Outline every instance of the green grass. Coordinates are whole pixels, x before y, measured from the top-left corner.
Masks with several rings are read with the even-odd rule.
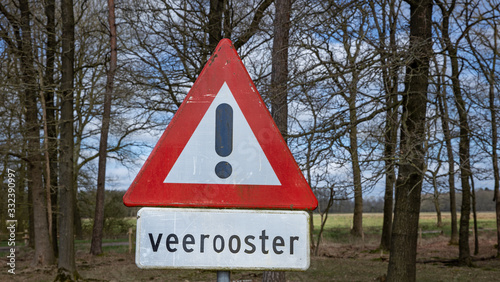
[[[123,242],[128,242],[128,239],[124,236],[123,238],[119,238],[105,239],[102,240],[103,243]],[[78,244],[84,244],[88,243],[89,244],[91,243],[91,239],[84,239],[82,240],[75,240],[75,243]]]
[[[127,245],[122,245],[120,246],[103,246],[102,249],[104,253],[111,253],[109,252],[118,253],[128,253],[129,251],[129,246]],[[135,252],[135,245],[134,243],[132,250],[132,252]]]
[[[334,242],[343,243],[348,241],[353,218],[353,214],[329,214],[327,221],[324,226],[323,237]],[[442,231],[444,235],[449,236],[451,235],[451,217],[450,213],[442,213],[442,227],[437,227],[437,218],[435,213],[420,213],[419,228],[421,228],[423,232],[422,237],[427,238],[435,237],[440,235],[440,233],[425,233],[425,231]],[[382,231],[383,217],[383,213],[363,213],[363,230],[365,235],[376,235],[380,236]],[[478,226],[478,230],[484,232],[496,230],[496,221],[494,212],[481,212],[477,214]],[[313,223],[315,227],[314,234],[317,236],[319,232],[321,222],[320,222],[320,214],[313,214]],[[473,229],[473,219],[471,214],[470,223],[470,228]],[[460,214],[457,215],[459,221]]]

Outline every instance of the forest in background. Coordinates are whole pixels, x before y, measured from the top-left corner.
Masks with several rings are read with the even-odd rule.
[[[477,211],[480,212],[494,212],[496,203],[493,200],[493,191],[486,189],[479,189],[475,191]],[[384,209],[384,198],[371,196],[363,198],[363,213],[383,213]],[[354,201],[350,198],[345,200],[335,200],[330,209],[330,213],[353,213],[354,209]],[[436,212],[435,199],[434,194],[423,194],[420,209],[421,212]],[[443,193],[438,196],[439,206],[441,212],[451,212],[450,202],[448,193]],[[457,201],[457,211],[460,212],[461,200],[461,193],[456,193]],[[319,205],[326,207],[327,205],[326,200]],[[320,213],[320,210],[315,211]]]
[[[471,265],[468,243],[469,213],[479,207],[475,181],[492,181],[497,214],[500,218],[498,155],[499,68],[498,51],[500,4],[497,0],[458,1],[454,0],[307,1],[295,0],[128,1],[64,0],[5,0],[0,3],[0,165],[2,180],[0,227],[3,233],[8,217],[9,194],[15,193],[15,207],[20,229],[28,229],[35,248],[34,265],[52,265],[56,260],[63,275],[75,276],[73,237],[81,223],[82,213],[77,191],[96,191],[92,252],[99,255],[104,217],[104,190],[119,181],[119,174],[105,174],[107,162],[123,171],[136,171],[178,108],[220,40],[229,37],[234,45],[308,182],[325,209],[337,197],[353,199],[352,237],[363,237],[362,214],[367,209],[363,194],[378,184],[384,186],[384,222],[381,247],[392,251],[390,269],[398,269],[393,265],[412,258],[399,257],[398,246],[416,245],[416,227],[423,189],[438,198],[448,194],[452,220],[451,242],[459,244],[461,265]],[[391,233],[409,235],[404,238],[391,238]],[[457,209],[465,216],[456,218]],[[15,191],[8,188],[15,181]]]

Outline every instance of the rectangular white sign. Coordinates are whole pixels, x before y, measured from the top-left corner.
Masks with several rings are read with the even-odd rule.
[[[309,215],[304,211],[246,210],[224,209],[151,208],[143,208],[138,211],[136,249],[136,265],[141,268],[211,269],[228,270],[234,269],[277,270],[307,270],[310,264]]]

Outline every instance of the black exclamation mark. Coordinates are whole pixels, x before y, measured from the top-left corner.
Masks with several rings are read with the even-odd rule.
[[[215,143],[215,149],[218,155],[222,157],[226,157],[230,155],[232,151],[233,135],[233,112],[232,107],[228,104],[224,103],[219,105],[216,109],[216,120]],[[232,172],[232,168],[230,164],[225,161],[220,161],[215,167],[215,172],[218,177],[224,179],[230,176]]]

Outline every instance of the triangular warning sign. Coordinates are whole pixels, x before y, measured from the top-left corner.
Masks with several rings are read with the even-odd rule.
[[[315,209],[318,201],[308,185],[239,57],[230,40],[224,38],[219,44],[164,133],[123,198],[125,205],[130,206],[216,207],[221,208]]]
[[[281,184],[253,132],[226,83],[220,89],[175,163],[165,179],[164,183],[191,183],[214,184],[235,184],[258,185],[277,185]],[[215,127],[216,123],[216,108],[222,104],[229,105],[233,111],[232,138],[231,146],[236,145],[229,155],[223,157],[219,156],[216,151]],[[231,168],[231,174],[225,178],[218,177],[214,168],[222,160],[230,164]]]

